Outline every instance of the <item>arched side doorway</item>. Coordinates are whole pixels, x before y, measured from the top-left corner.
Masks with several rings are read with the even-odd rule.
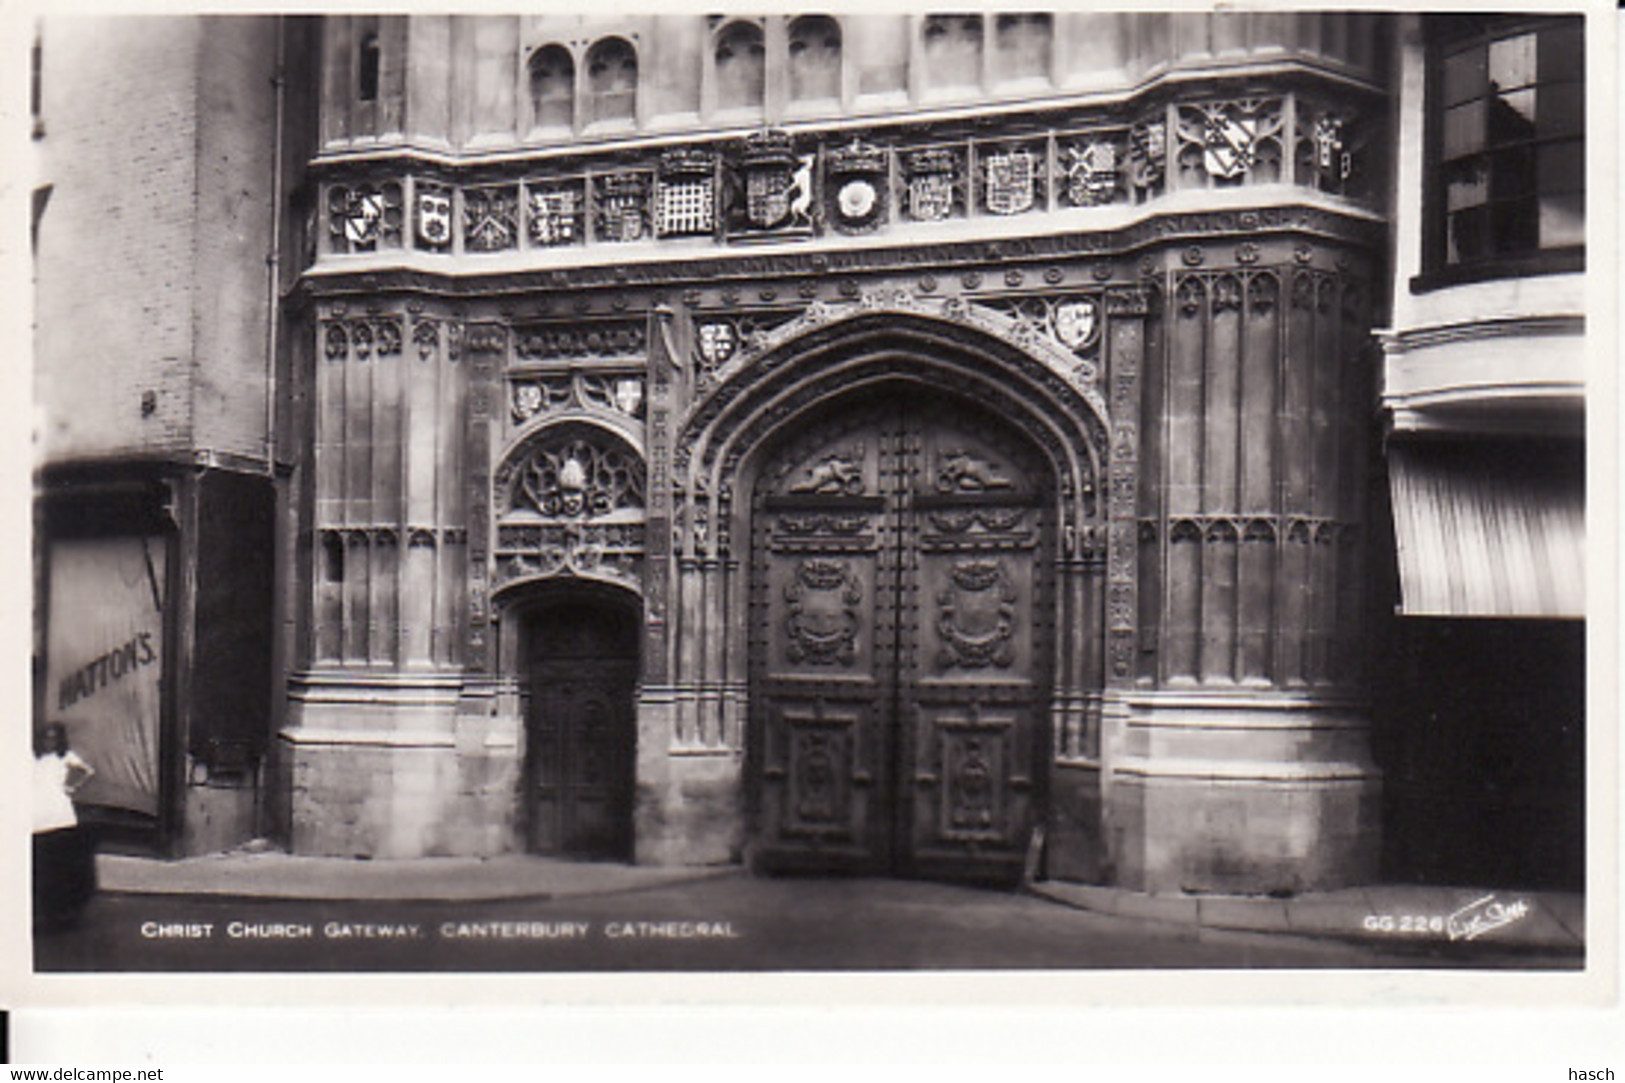
[[[636,753],[636,690],[639,668],[638,606],[634,595],[616,588],[583,583],[541,587],[531,602],[517,612],[521,628],[518,664],[524,686],[526,747],[520,806],[527,851],[594,859],[631,860],[633,840],[632,819]]]
[[[788,426],[761,458],[750,506],[750,725],[747,742],[753,864],[767,870],[843,871],[1008,882],[1019,877],[1035,827],[1044,822],[1055,620],[1055,479],[1043,454],[1022,434],[981,407],[911,382],[895,381],[851,391]]]

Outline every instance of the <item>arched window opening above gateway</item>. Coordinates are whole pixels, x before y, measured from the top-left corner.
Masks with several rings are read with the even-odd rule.
[[[764,98],[765,76],[765,49],[762,29],[753,23],[735,22],[725,27],[716,39],[715,63],[718,109],[761,108]]]
[[[574,118],[575,71],[573,59],[564,47],[557,45],[548,45],[538,49],[531,55],[528,65],[533,124],[536,128],[570,128]]]
[[[587,55],[587,92],[589,97],[591,122],[635,120],[638,83],[638,59],[635,47],[623,38],[612,37],[598,40]]]
[[[948,87],[965,88],[980,85],[981,77],[983,38],[983,16],[970,14],[928,15],[923,28],[926,84],[932,88]]]
[[[789,66],[791,99],[797,101],[832,100],[840,98],[841,80],[842,36],[839,24],[832,17],[815,15],[796,18],[789,26]]]
[[[1047,14],[1025,13],[998,14],[995,25],[995,80],[1000,83],[1024,80],[1047,80],[1050,74],[1051,43],[1053,36],[1052,17]]]

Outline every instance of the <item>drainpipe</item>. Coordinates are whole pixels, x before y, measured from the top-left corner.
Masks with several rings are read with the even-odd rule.
[[[279,346],[280,237],[282,222],[285,109],[286,25],[284,16],[276,15],[276,67],[271,81],[274,89],[274,121],[271,212],[269,248],[267,256],[267,319],[265,373],[265,452],[267,473],[274,478],[276,450],[277,351]]]
[[[275,67],[271,81],[274,99],[273,151],[269,245],[266,257],[267,275],[266,299],[265,394],[265,471],[272,484],[273,510],[280,504],[276,480],[278,364],[280,307],[281,232],[282,224],[286,75],[286,16],[274,15],[276,30]],[[253,835],[257,839],[266,837],[265,783],[268,751],[258,756],[253,775]],[[272,693],[273,716],[276,697],[274,687],[265,691]],[[277,636],[281,634],[281,621],[274,621]],[[277,611],[277,602],[273,599],[273,613]],[[273,542],[280,548],[280,538]]]

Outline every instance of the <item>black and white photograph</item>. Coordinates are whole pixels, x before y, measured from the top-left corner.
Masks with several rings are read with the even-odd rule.
[[[1507,973],[1583,980],[1617,950],[1615,835],[1617,814],[1617,707],[1596,679],[1598,617],[1613,621],[1613,519],[1587,500],[1588,473],[1612,506],[1614,389],[1614,175],[1612,9],[1327,9],[722,11],[538,5],[530,10],[44,11],[28,21],[29,135],[15,168],[30,196],[31,508],[31,720],[25,995],[95,997],[110,976],[960,973]]]

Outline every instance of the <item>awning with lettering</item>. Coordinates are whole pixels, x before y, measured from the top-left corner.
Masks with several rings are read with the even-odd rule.
[[[1403,615],[1413,616],[1470,617],[1583,617],[1585,612],[1584,554],[1585,498],[1583,451],[1577,445],[1552,442],[1393,442],[1388,454]]]

